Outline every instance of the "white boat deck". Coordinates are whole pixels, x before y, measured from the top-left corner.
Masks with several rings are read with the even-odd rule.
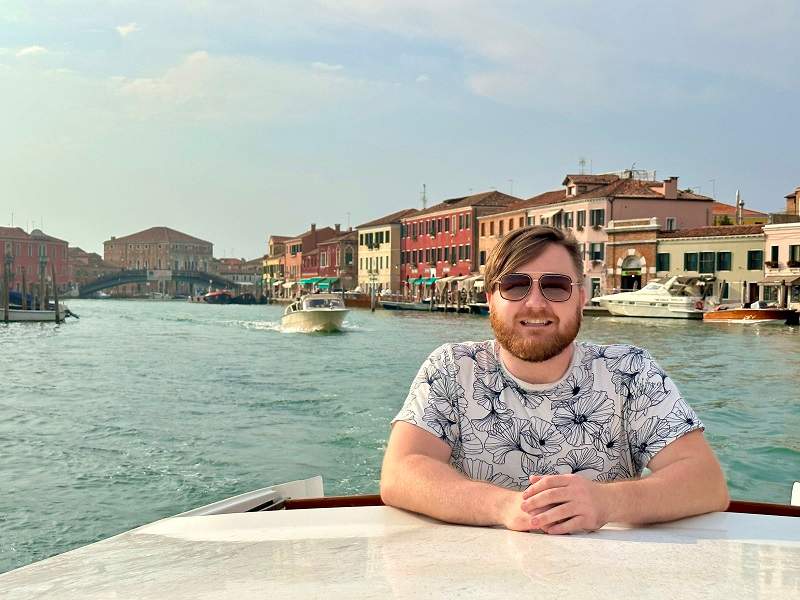
[[[632,528],[612,524],[595,533],[566,536],[520,533],[497,529],[450,525],[388,507],[317,509],[179,517],[170,518],[0,576],[0,595],[4,600],[45,598],[58,600],[126,598],[147,599],[352,598],[524,598],[563,599],[736,598],[800,598],[800,518],[718,513],[656,526]]]

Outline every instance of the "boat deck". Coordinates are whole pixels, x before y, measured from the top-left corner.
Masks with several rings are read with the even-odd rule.
[[[89,600],[103,598],[171,599],[330,598],[634,598],[641,600],[652,598],[796,598],[800,589],[800,518],[719,512],[655,526],[633,528],[611,524],[592,534],[557,536],[512,532],[502,529],[450,525],[383,505],[176,517],[170,518],[0,576],[0,596],[6,600],[48,598]]]

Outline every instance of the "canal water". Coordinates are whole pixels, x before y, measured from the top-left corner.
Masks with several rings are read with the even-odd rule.
[[[258,487],[319,474],[324,477],[326,494],[376,493],[389,422],[402,403],[413,376],[429,352],[443,342],[491,337],[487,317],[357,310],[349,314],[346,333],[330,335],[280,332],[281,306],[209,306],[179,301],[69,301],[69,307],[82,317],[60,326],[28,324],[0,325],[0,483],[0,572],[115,534],[141,524]],[[624,342],[646,347],[674,379],[707,426],[707,434],[725,468],[733,498],[788,503],[793,480],[800,478],[800,327],[724,325],[682,321],[593,317],[585,319],[581,338],[601,343]]]

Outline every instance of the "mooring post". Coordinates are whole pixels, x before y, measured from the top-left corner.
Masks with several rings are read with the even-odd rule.
[[[51,274],[53,294],[54,301],[55,315],[55,322],[56,324],[60,323],[59,304],[59,300],[56,277],[55,264],[54,262],[51,262]]]

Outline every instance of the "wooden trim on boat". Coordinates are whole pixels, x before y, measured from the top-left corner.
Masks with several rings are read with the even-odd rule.
[[[354,507],[369,506],[380,506],[384,505],[379,495],[355,495],[353,496],[334,496],[317,498],[295,499],[287,499],[283,507],[287,510],[321,508]],[[771,515],[779,516],[800,517],[800,506],[744,501],[731,501],[726,512]]]

